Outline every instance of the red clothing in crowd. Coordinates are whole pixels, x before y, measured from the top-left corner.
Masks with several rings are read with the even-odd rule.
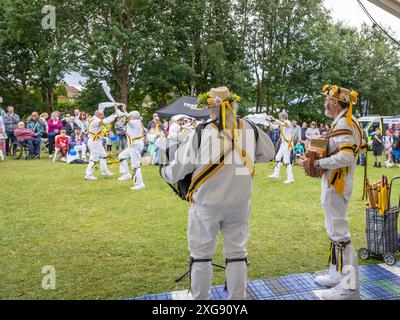
[[[67,136],[63,136],[59,135],[61,136],[57,136],[55,140],[56,146],[56,148],[60,150],[61,156],[65,157],[68,151],[69,141],[69,137]]]
[[[17,128],[15,129],[14,130],[14,134],[17,139],[17,141],[27,140],[32,139],[35,137],[35,133],[31,130],[22,128]]]
[[[56,143],[56,148],[58,148],[59,149],[68,147],[69,143],[69,137],[65,136],[60,136],[62,135],[58,136],[57,136],[55,141]]]

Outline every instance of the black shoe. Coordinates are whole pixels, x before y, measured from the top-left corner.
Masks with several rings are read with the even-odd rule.
[[[377,167],[380,168],[382,168],[381,163],[378,163]]]
[[[377,167],[377,162],[375,162],[374,165],[374,167]]]

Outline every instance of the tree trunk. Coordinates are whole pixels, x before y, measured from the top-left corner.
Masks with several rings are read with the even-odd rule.
[[[53,88],[42,87],[42,101],[45,103],[47,111],[50,115],[53,111]]]
[[[114,72],[112,72],[112,75],[117,84],[119,88],[120,96],[120,102],[125,104],[126,106],[128,103],[128,99],[129,89],[128,85],[129,81],[129,68],[126,64],[125,66],[121,68],[121,69]]]
[[[190,87],[190,96],[193,97],[195,93],[195,80],[193,80]],[[193,50],[192,55],[192,69],[195,70],[195,55]]]
[[[162,90],[160,94],[160,106],[161,108],[166,106],[166,91],[164,90]]]

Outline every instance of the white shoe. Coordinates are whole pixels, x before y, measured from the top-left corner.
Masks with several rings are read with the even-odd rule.
[[[267,177],[274,179],[279,179],[279,176],[277,176],[273,174],[271,175],[270,175]]]
[[[314,281],[318,284],[325,287],[334,287],[338,285],[340,281],[339,279],[336,281],[333,279],[328,275],[320,275],[315,278]]]
[[[293,180],[295,179],[288,179],[284,181],[284,184],[288,184],[296,182]]]
[[[66,158],[64,156],[62,159],[61,157],[61,161],[66,162]]]
[[[137,185],[131,188],[131,190],[140,190],[145,189],[145,186],[142,182],[142,184]]]
[[[107,172],[102,173],[103,176],[113,176],[113,173],[109,171]]]
[[[132,176],[129,174],[125,174],[118,178],[119,181],[123,181],[132,179]]]
[[[92,175],[86,175],[85,178],[87,180],[97,180],[97,177],[96,177]]]
[[[49,158],[53,158],[55,156],[53,155],[49,155]]]
[[[337,286],[330,289],[324,290],[320,292],[320,295],[321,299],[326,300],[360,300],[360,296],[359,289],[355,290],[348,290],[342,289],[340,285],[337,285]]]

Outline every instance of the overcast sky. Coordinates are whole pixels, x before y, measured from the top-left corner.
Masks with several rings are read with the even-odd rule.
[[[330,10],[334,20],[339,21],[339,20],[343,21],[348,25],[360,28],[363,22],[371,26],[373,25],[359,5],[356,0],[324,0],[325,7]],[[382,26],[389,27],[394,33],[396,39],[400,40],[400,19],[390,14],[366,0],[361,0],[364,5],[374,19]],[[81,88],[80,82],[84,82],[84,78],[81,77],[79,73],[72,73],[65,76],[65,79],[68,84]]]

